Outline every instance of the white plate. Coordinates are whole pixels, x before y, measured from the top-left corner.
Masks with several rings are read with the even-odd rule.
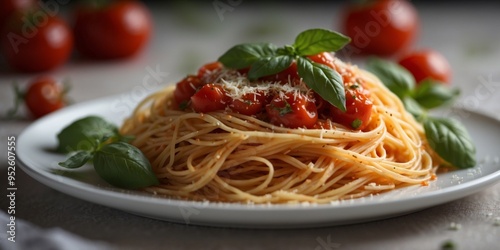
[[[115,188],[107,184],[98,177],[90,164],[75,170],[66,170],[56,164],[66,157],[52,151],[57,146],[56,135],[61,129],[73,121],[91,114],[99,115],[118,125],[131,111],[135,104],[130,95],[123,94],[87,102],[79,103],[40,119],[24,130],[18,138],[17,152],[22,169],[38,181],[56,190],[81,199],[143,216],[181,223],[213,226],[267,228],[284,228],[313,227],[346,224],[374,220],[401,215],[458,199],[482,190],[500,180],[500,165],[498,156],[500,145],[498,138],[500,131],[500,123],[488,117],[463,111],[452,111],[445,114],[461,119],[471,134],[477,146],[478,165],[474,168],[439,174],[437,181],[431,182],[429,186],[418,186],[392,191],[382,195],[323,205],[302,204],[298,205],[252,205],[182,201],[153,196],[151,194]]]

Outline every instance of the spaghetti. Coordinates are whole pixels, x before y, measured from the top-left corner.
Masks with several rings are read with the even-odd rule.
[[[334,63],[337,71],[344,75],[347,71],[370,92],[369,98],[373,105],[369,119],[361,131],[329,120],[320,118],[328,126],[305,128],[291,128],[274,124],[256,115],[245,115],[226,109],[205,113],[195,112],[191,109],[180,110],[174,96],[174,86],[170,86],[149,96],[140,103],[131,116],[123,124],[121,132],[135,137],[131,143],[139,148],[150,161],[154,172],[162,184],[145,188],[149,192],[179,199],[250,203],[327,203],[339,200],[357,198],[411,185],[421,185],[434,178],[435,168],[440,161],[429,148],[422,128],[405,109],[401,101],[372,74],[336,59]],[[224,79],[228,74],[226,70],[223,74],[208,74],[219,83],[235,81]]]

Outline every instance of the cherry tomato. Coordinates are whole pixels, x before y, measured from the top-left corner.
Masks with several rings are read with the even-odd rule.
[[[399,60],[399,64],[411,72],[415,79],[417,83],[418,83],[427,78],[430,78],[443,83],[449,83],[451,76],[451,67],[447,60],[443,55],[438,52],[434,50],[428,49],[423,50],[414,51],[404,56]]]
[[[4,30],[5,34],[1,39],[1,48],[6,58],[9,65],[14,69],[24,72],[37,72],[51,70],[65,63],[70,57],[73,47],[73,36],[71,30],[65,21],[56,16],[49,15],[41,10],[35,10],[28,12],[15,12],[9,19]]]
[[[202,113],[206,113],[219,110],[224,110],[229,103],[230,99],[226,94],[224,89],[220,85],[212,84],[204,84],[191,98],[191,106],[194,111]]]
[[[174,93],[174,98],[177,104],[180,105],[186,105],[192,96],[196,93],[197,89],[203,85],[201,79],[196,76],[192,75],[189,75],[177,83],[173,95]]]
[[[47,76],[43,76],[35,79],[29,86],[26,92],[24,97],[24,101],[28,109],[35,118],[38,118],[60,109],[66,106],[65,94],[63,89],[61,85],[56,81],[52,78]]]
[[[318,118],[318,115],[315,103],[304,95],[291,93],[287,93],[284,95],[276,95],[271,102],[271,103],[266,106],[266,111],[271,123],[278,126],[282,126],[290,128],[299,128],[303,127],[308,128],[312,128],[315,124]]]
[[[250,67],[248,67],[246,68],[239,69],[237,70],[240,74],[241,75],[246,75],[244,76],[248,75],[248,73],[250,69]]]
[[[318,113],[321,114],[327,113],[328,117],[329,115],[329,109],[331,105],[318,94],[319,93],[314,92],[315,104],[317,108]]]
[[[243,95],[241,99],[237,99],[233,100],[229,106],[233,111],[242,114],[251,116],[261,112],[263,109],[264,105],[266,101],[266,97],[264,94],[260,93],[250,93]]]
[[[76,49],[85,56],[95,59],[112,59],[129,57],[135,54],[143,48],[149,40],[152,29],[152,22],[149,11],[145,5],[138,1],[113,1],[102,6],[84,5],[78,7],[75,16],[74,31],[75,35]]]
[[[309,56],[307,57],[312,60],[314,62],[326,65],[333,69],[335,69],[334,58],[330,53],[326,52],[323,52],[315,55]]]
[[[419,29],[419,19],[417,11],[411,2],[404,0],[372,0],[370,1],[362,1],[362,3],[357,3],[348,4],[343,12],[344,16],[342,22],[343,33],[350,37],[352,40],[348,48],[352,49],[352,54],[369,55],[388,56],[395,55],[405,50],[411,46],[415,40]]]
[[[346,113],[337,108],[332,105],[330,107],[330,113],[332,121],[339,123],[347,127],[360,130],[364,129],[370,120],[371,112],[373,104],[367,95],[368,93],[362,86],[358,85],[353,85],[349,86],[346,86],[345,90],[346,98]]]
[[[326,129],[328,130],[335,129],[335,125],[330,122],[326,120],[320,119],[318,119],[314,126],[313,125],[312,129]]]
[[[0,0],[0,30],[2,30],[10,15],[18,11],[23,11],[33,7],[35,4],[35,0]]]
[[[198,69],[198,74],[196,75],[200,78],[201,78],[205,77],[208,74],[212,73],[215,71],[222,69],[223,67],[222,63],[216,61],[214,62],[208,63],[204,65]]]

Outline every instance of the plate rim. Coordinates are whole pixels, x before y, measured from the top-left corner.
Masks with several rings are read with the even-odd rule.
[[[335,204],[311,204],[307,205],[299,204],[252,204],[193,201],[154,196],[148,193],[140,193],[118,192],[114,188],[106,189],[89,183],[79,182],[79,185],[69,184],[65,182],[51,182],[58,177],[51,177],[51,173],[44,171],[25,162],[23,153],[18,155],[17,160],[21,169],[34,179],[51,188],[76,198],[85,200],[92,203],[99,204],[147,217],[152,217],[138,211],[117,207],[105,202],[84,198],[72,192],[80,191],[99,196],[120,200],[151,204],[155,206],[170,206],[180,208],[185,207],[202,209],[206,211],[243,212],[260,213],[265,212],[275,214],[282,212],[327,211],[333,210],[364,209],[368,207],[388,206],[407,203],[418,204],[414,209],[407,208],[397,210],[406,213],[446,203],[469,195],[477,192],[500,181],[500,168],[491,173],[466,182],[419,194],[413,197],[401,197],[401,199],[392,199],[379,202],[372,202],[352,203],[346,201]],[[103,97],[80,102],[52,113],[35,121],[22,130],[17,137],[17,145],[16,154],[20,147],[19,144],[29,132],[42,124],[65,114],[70,114],[79,109],[87,109],[93,105],[98,106],[114,100],[124,93],[122,93]],[[464,111],[487,119],[491,122],[500,125],[499,121],[494,118],[484,114],[468,110]],[[234,225],[226,223],[222,226],[258,228],[259,222],[252,225]],[[443,192],[448,195],[429,203],[434,197],[441,197]],[[154,218],[175,222],[174,218],[159,218],[152,216]],[[191,224],[207,225],[202,221],[196,221]],[[72,190],[61,188],[57,185],[69,186]],[[75,117],[82,117],[86,112],[81,112]],[[298,227],[307,227],[307,225],[299,225]],[[390,215],[386,213],[387,217],[394,217]],[[339,223],[343,225],[352,223]],[[97,115],[101,112],[93,112]],[[362,221],[370,221],[369,218]],[[338,224],[333,221],[333,225]],[[295,227],[289,225],[285,227]],[[272,225],[279,227],[281,225]]]

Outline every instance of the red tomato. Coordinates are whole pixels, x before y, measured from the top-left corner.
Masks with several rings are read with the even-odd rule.
[[[290,128],[312,128],[315,124],[318,118],[317,110],[314,101],[301,94],[296,95],[293,93],[288,93],[283,96],[277,94],[270,103],[266,107],[266,111],[271,123],[278,126],[282,126]]]
[[[143,48],[149,40],[152,29],[152,22],[149,11],[145,5],[138,1],[112,1],[111,3],[101,6],[83,5],[78,8],[75,15],[75,23],[74,28],[76,47],[79,52],[85,56],[96,59],[112,59],[129,57],[133,55]]]
[[[206,113],[219,110],[224,110],[230,101],[229,97],[226,94],[224,89],[220,85],[210,84],[205,84],[202,88],[191,97],[191,106],[194,111],[202,113]]]
[[[189,75],[176,84],[176,87],[173,94],[174,94],[174,98],[177,104],[180,105],[186,105],[192,96],[196,93],[197,89],[203,85],[202,81],[197,76]]]
[[[242,114],[251,116],[261,112],[263,109],[264,105],[266,101],[266,96],[263,94],[250,93],[242,96],[242,98],[233,100],[229,106],[233,111]]]
[[[404,56],[399,60],[399,64],[405,68],[412,73],[417,83],[418,83],[427,78],[430,78],[443,83],[449,83],[451,76],[451,67],[447,60],[443,55],[438,52],[433,50],[428,49],[426,50],[414,51]]]
[[[53,69],[61,65],[67,61],[72,51],[73,45],[73,36],[71,30],[65,22],[56,16],[49,15],[41,10],[36,10],[32,12],[19,12],[11,15],[4,31],[6,35],[2,36],[1,41],[1,49],[6,57],[8,64],[13,68],[25,72],[39,72]]]
[[[60,109],[66,106],[65,94],[63,89],[60,84],[52,78],[47,76],[36,78],[31,84],[30,84],[26,92],[24,97],[24,101],[27,107],[31,113],[35,118],[38,118]]]
[[[326,52],[323,52],[315,55],[309,56],[307,57],[312,60],[314,62],[326,65],[333,69],[335,69],[335,64],[333,63],[334,59],[332,55],[330,53]]]
[[[239,75],[246,75],[244,76],[248,75],[248,73],[250,69],[250,67],[245,68],[236,70],[241,74]]]
[[[411,2],[404,0],[379,0],[377,1],[363,1],[357,4],[349,4],[343,12],[344,16],[342,22],[343,33],[350,37],[352,40],[349,47],[352,49],[352,54],[389,56],[397,54],[408,48],[415,41],[419,28],[419,19],[417,11]]]
[[[335,125],[330,122],[326,120],[320,119],[318,119],[318,120],[312,128],[313,129],[335,129]]]
[[[0,0],[0,30],[2,30],[10,15],[18,11],[23,11],[28,9],[34,6],[35,4],[35,0]]]
[[[330,106],[330,113],[332,121],[339,123],[343,125],[354,129],[363,130],[366,126],[370,119],[373,102],[369,99],[367,91],[363,89],[363,87],[359,85],[354,85],[355,87],[348,87],[347,85],[345,90],[346,96],[346,112],[344,112],[334,106]]]
[[[321,114],[327,113],[329,116],[329,109],[331,105],[330,103],[329,103],[321,97],[318,93],[314,92],[315,104],[317,108],[318,113]]]
[[[216,61],[214,62],[208,63],[204,65],[198,69],[198,74],[196,75],[200,78],[203,78],[205,75],[221,69],[223,68],[223,64],[217,61]]]

